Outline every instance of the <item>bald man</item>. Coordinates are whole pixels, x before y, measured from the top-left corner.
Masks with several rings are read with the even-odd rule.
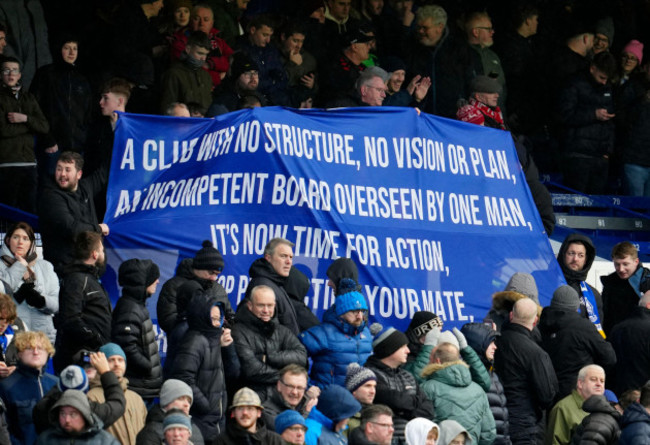
[[[510,435],[513,445],[527,444],[534,445],[543,443],[544,429],[542,418],[543,410],[552,407],[558,388],[558,383],[549,355],[533,340],[532,333],[538,318],[537,312],[538,306],[533,300],[526,298],[516,302],[510,315],[510,322],[503,325],[501,336],[496,338],[495,368],[503,384],[510,416]]]

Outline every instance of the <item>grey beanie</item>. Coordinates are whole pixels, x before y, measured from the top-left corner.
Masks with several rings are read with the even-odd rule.
[[[182,396],[186,396],[190,398],[190,404],[193,403],[193,393],[191,387],[181,380],[172,379],[168,379],[162,385],[160,393],[160,406],[163,408]]]
[[[598,21],[595,26],[595,32],[604,35],[608,38],[609,42],[608,42],[610,47],[612,46],[614,38],[615,30],[613,19],[610,17],[605,17]]]
[[[550,306],[554,308],[561,309],[569,311],[577,311],[580,305],[580,300],[577,291],[570,286],[566,285],[562,285],[556,289],[554,293],[551,301]]]
[[[512,291],[520,293],[530,298],[539,305],[538,290],[535,280],[529,273],[517,272],[511,277],[504,290],[507,291]]]
[[[84,418],[87,426],[91,426],[95,423],[93,419],[88,397],[84,392],[73,389],[69,389],[64,391],[58,401],[54,404],[50,410],[50,419],[52,419],[54,415],[58,416],[58,411],[60,407],[69,406],[78,410]]]

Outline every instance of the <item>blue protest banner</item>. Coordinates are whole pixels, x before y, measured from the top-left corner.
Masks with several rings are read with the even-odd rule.
[[[111,227],[109,264],[116,270],[120,262],[132,257],[151,258],[161,267],[161,282],[171,277],[180,259],[193,256],[205,239],[210,239],[223,255],[226,265],[220,278],[235,307],[245,294],[250,264],[262,255],[266,242],[280,236],[294,242],[294,263],[312,280],[306,303],[319,317],[334,299],[324,271],[335,258],[352,257],[360,268],[359,280],[370,305],[370,318],[404,330],[417,310],[430,310],[441,316],[449,327],[483,319],[490,306],[492,293],[502,290],[513,272],[532,272],[539,287],[541,304],[547,304],[555,288],[564,281],[526,184],[510,133],[419,113],[409,108],[373,108],[334,110],[294,110],[271,107],[235,112],[212,120],[123,114],[117,123],[105,222]],[[155,299],[148,304],[155,320]]]

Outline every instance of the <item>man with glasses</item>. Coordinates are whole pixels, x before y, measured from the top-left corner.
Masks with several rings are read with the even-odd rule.
[[[348,364],[355,362],[363,366],[372,352],[372,336],[367,321],[368,305],[363,295],[357,291],[357,284],[353,279],[345,278],[340,280],[337,290],[339,294],[336,298],[335,303],[324,313],[322,324],[313,327],[301,333],[300,338],[313,362],[311,374],[312,382],[321,388],[325,387],[333,383],[343,386],[346,378]]]
[[[465,23],[465,29],[468,43],[477,54],[480,59],[482,68],[482,74],[497,80],[501,87],[501,93],[499,96],[498,104],[501,109],[504,109],[506,96],[505,91],[506,82],[505,75],[499,56],[491,48],[494,42],[493,37],[495,32],[489,15],[485,12],[476,12],[467,16]]]
[[[394,430],[393,419],[393,411],[386,405],[377,404],[366,407],[361,412],[361,422],[360,427],[351,432],[348,443],[351,445],[361,445],[370,443],[380,445],[391,445]]]
[[[161,289],[157,305],[157,317],[159,325],[169,336],[177,325],[184,320],[185,315],[184,310],[188,302],[177,302],[180,296],[179,291],[182,285],[190,281],[194,281],[211,296],[215,297],[224,307],[226,320],[231,319],[233,312],[226,291],[221,284],[216,281],[224,266],[224,261],[220,252],[207,240],[202,242],[202,248],[195,254],[194,258],[185,258],[178,265],[175,276],[165,282]]]
[[[293,364],[289,364],[279,371],[280,377],[275,388],[273,388],[270,396],[264,403],[264,408],[263,418],[268,428],[273,429],[275,426],[275,420],[278,414],[286,410],[294,410],[304,417],[308,415],[313,406],[317,404],[320,393],[320,389],[314,385],[307,390],[308,382],[308,374],[306,369],[299,365]]]
[[[237,52],[233,56],[229,75],[222,84],[221,87],[208,111],[207,116],[214,116],[237,110],[242,99],[246,96],[256,96],[259,100],[261,106],[266,106],[267,102],[266,98],[258,89],[261,80],[259,66],[248,54],[241,52]]]
[[[285,410],[276,417],[275,428],[276,434],[277,432],[288,445],[305,445],[305,436],[307,429],[304,418],[296,410]]]

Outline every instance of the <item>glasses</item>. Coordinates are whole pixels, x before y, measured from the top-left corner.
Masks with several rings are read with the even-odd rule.
[[[388,90],[386,87],[378,87],[370,85],[366,85],[370,88],[372,88],[380,92],[381,93],[386,94]]]
[[[292,391],[295,391],[302,392],[306,390],[306,387],[302,386],[298,386],[290,385],[286,383],[283,380],[279,379],[280,383]]]
[[[372,421],[368,423],[370,423],[381,426],[382,427],[388,428],[390,429],[394,429],[394,424],[390,423],[388,423],[372,422]]]
[[[1,71],[3,75],[16,74],[20,74],[20,69],[15,69],[16,68],[12,69],[4,69]]]
[[[482,27],[479,26],[475,27],[475,29],[479,29],[486,30],[488,32],[494,32],[494,28],[492,27]]]
[[[44,352],[45,350],[46,349],[42,346],[32,346],[25,348],[25,351],[30,351],[34,353],[39,352]]]

